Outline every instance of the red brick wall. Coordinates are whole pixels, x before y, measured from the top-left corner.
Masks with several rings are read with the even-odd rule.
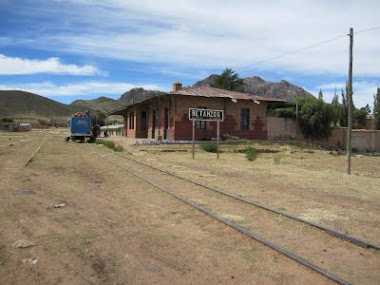
[[[149,105],[148,124],[148,137],[146,138],[152,139],[153,115],[153,111],[157,112],[156,113],[155,140],[159,138],[159,135],[162,139],[164,138],[165,124],[165,108],[169,109],[168,110],[168,119],[169,121],[167,134],[168,134],[167,140],[174,140],[175,119],[174,121],[174,101],[172,97],[168,96],[169,97],[159,98],[161,99],[155,98],[149,101]],[[160,102],[157,101],[160,100]]]
[[[240,100],[236,103],[233,103],[230,99],[218,98],[195,97],[177,96],[176,101],[177,109],[175,125],[175,140],[192,140],[192,123],[188,118],[188,109],[203,106],[207,107],[209,109],[219,109],[225,111],[225,118],[224,122],[220,123],[220,135],[222,136],[227,134],[241,138],[252,139],[260,139],[262,140],[267,138],[266,119],[266,105],[264,101],[257,104],[252,101]],[[195,139],[198,140],[216,138],[216,122],[206,122],[206,129],[195,129]],[[240,118],[241,108],[250,108],[250,121],[249,130],[240,130]]]
[[[173,99],[170,97],[166,97],[164,98],[160,98],[160,103],[158,103],[158,98],[154,98],[143,103],[131,106],[126,110],[124,116],[123,114],[125,124],[124,129],[124,135],[131,138],[141,138],[152,139],[153,115],[153,111],[157,112],[156,113],[155,139],[158,139],[158,136],[164,138],[165,120],[165,108],[167,108],[169,116],[168,135],[167,139],[172,140],[174,139],[174,126],[175,122],[174,118]],[[141,124],[141,115],[144,110],[146,112],[147,128],[146,130],[143,130]],[[129,128],[129,117],[128,112],[134,112],[134,128],[132,129]],[[160,106],[160,110],[158,110],[158,106]]]

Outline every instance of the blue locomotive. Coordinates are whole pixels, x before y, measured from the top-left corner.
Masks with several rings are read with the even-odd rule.
[[[94,128],[92,127],[92,123],[91,118],[88,111],[84,112],[86,113],[77,112],[71,119],[70,117],[69,128],[70,136],[65,138],[67,142],[71,139],[73,141],[78,141],[83,142],[87,139],[88,142],[95,142],[96,138],[96,134],[94,134]]]

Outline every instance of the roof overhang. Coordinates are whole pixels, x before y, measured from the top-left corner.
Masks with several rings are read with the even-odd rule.
[[[127,111],[127,109],[133,106],[136,106],[145,103],[150,100],[157,98],[160,98],[168,95],[172,95],[169,93],[162,93],[164,94],[157,95],[153,97],[147,98],[145,100],[138,102],[134,104],[132,104],[126,105],[122,107],[111,111],[106,114],[108,115],[125,115]]]

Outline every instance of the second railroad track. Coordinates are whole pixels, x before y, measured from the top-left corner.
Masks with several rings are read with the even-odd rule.
[[[366,241],[352,236],[297,217],[292,215],[247,199],[218,188],[203,184],[188,177],[182,177],[165,169],[161,169],[136,160],[122,154],[113,153],[108,151],[96,154],[105,160],[133,175],[138,177],[158,189],[246,235],[264,244],[309,268],[340,284],[361,283],[372,284],[379,276],[368,276],[368,270],[376,273],[379,265],[379,245],[373,242]]]

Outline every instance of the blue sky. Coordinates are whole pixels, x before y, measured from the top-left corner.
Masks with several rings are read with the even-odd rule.
[[[380,1],[276,1],[176,0],[140,0],[136,1],[110,0],[0,0],[0,89],[17,89],[26,90],[65,103],[78,99],[91,99],[103,96],[117,99],[123,93],[134,87],[170,91],[173,81],[181,81],[185,85],[191,85],[212,73],[219,73],[227,66],[237,71],[241,77],[258,75],[266,80],[277,82],[283,79],[300,86],[316,95],[321,88],[327,101],[331,101],[335,88],[339,91],[347,81],[348,65],[349,28],[353,27],[356,33],[354,39],[354,104],[359,107],[373,103],[373,95],[380,86],[380,21],[378,16]],[[338,38],[327,43],[260,64],[255,63],[334,38]]]

